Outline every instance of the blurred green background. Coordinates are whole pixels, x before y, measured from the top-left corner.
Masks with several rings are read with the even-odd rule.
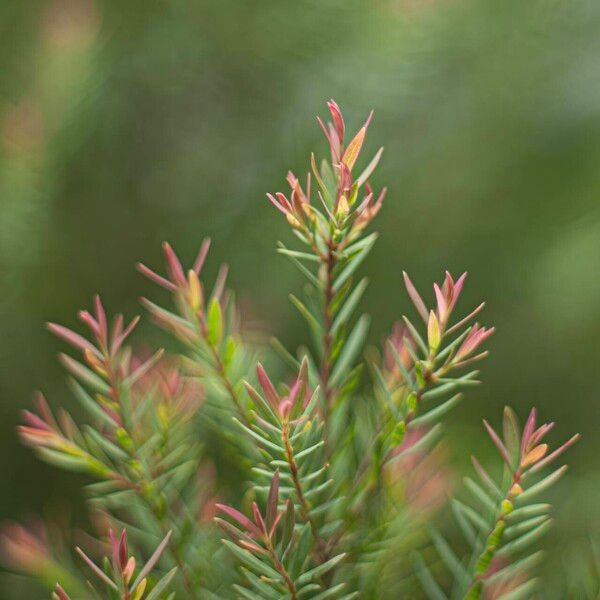
[[[563,545],[600,530],[599,348],[600,324],[600,4],[595,0],[336,0],[160,0],[31,0],[2,2],[0,8],[0,513],[0,519],[21,519],[50,505],[81,506],[76,481],[36,461],[17,441],[14,428],[34,389],[44,389],[53,405],[73,406],[54,355],[65,348],[42,328],[46,319],[74,325],[76,312],[99,290],[110,309],[136,313],[140,295],[154,292],[134,270],[137,259],[158,267],[161,241],[168,238],[188,261],[206,234],[215,241],[207,273],[212,276],[223,259],[231,264],[231,278],[251,327],[273,331],[291,346],[303,339],[301,322],[285,297],[301,285],[294,268],[274,252],[277,239],[291,240],[286,224],[265,199],[265,192],[283,189],[286,170],[306,171],[310,149],[326,152],[314,115],[325,113],[325,100],[334,96],[355,128],[372,106],[376,114],[367,142],[372,153],[382,144],[387,148],[375,182],[391,189],[377,223],[382,235],[364,270],[372,276],[365,307],[374,315],[371,339],[376,344],[409,306],[400,279],[404,267],[423,291],[446,270],[470,272],[463,308],[484,298],[488,303],[483,322],[498,326],[483,373],[484,383],[451,418],[455,460],[463,463],[471,452],[491,453],[480,426],[482,415],[497,423],[504,403],[511,403],[521,416],[535,403],[544,418],[557,420],[555,441],[580,430],[584,439],[570,455],[571,471],[562,489],[561,518],[553,534]],[[158,336],[150,325],[144,325],[147,335]]]

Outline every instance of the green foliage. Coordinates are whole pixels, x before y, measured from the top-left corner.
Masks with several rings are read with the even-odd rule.
[[[577,436],[550,454],[542,439],[552,425],[536,428],[534,410],[521,433],[512,410],[505,413],[503,440],[485,424],[506,465],[504,480],[499,484],[475,461],[480,483],[467,478],[464,484],[479,505],[475,508],[456,499],[450,505],[471,549],[470,559],[459,558],[433,525],[439,508],[445,504],[449,484],[445,469],[444,417],[462,399],[462,390],[478,383],[477,372],[464,369],[488,355],[479,348],[495,331],[473,322],[484,304],[455,319],[466,273],[456,279],[446,271],[442,284],[433,284],[435,303],[430,309],[406,273],[403,280],[422,326],[403,316],[380,352],[365,346],[371,319],[358,310],[368,282],[357,275],[378,237],[366,231],[384,203],[386,189],[376,194],[369,182],[383,154],[380,149],[360,171],[361,158],[372,114],[346,144],[346,124],[335,101],[328,102],[332,123],[319,122],[329,143],[330,160],[311,159],[312,173],[304,185],[289,171],[290,193],[267,194],[304,248],[298,251],[279,244],[279,252],[289,258],[307,280],[304,297],[289,296],[306,324],[311,344],[292,353],[276,340],[273,346],[289,370],[276,384],[256,356],[272,357],[242,327],[233,296],[226,287],[227,267],[221,267],[210,295],[201,276],[211,242],[205,239],[191,268],[186,270],[169,244],[163,244],[167,272],[164,276],[140,263],[138,270],[169,293],[173,307],[142,300],[154,321],[177,340],[183,355],[166,355],[160,350],[141,360],[125,343],[139,319],[126,326],[120,314],[110,322],[98,296],[92,314],[83,310],[79,316],[90,331],[89,339],[60,325],[50,324],[49,329],[81,353],[82,359],[62,358],[85,416],[80,424],[62,409],[57,419],[42,396],[37,397],[37,414],[26,411],[19,435],[45,461],[57,467],[86,473],[90,511],[102,536],[107,528],[126,528],[133,548],[148,561],[134,578],[135,560],[129,558],[127,533],[117,540],[110,534],[113,557],[101,569],[81,551],[77,551],[111,597],[132,600],[171,598],[325,599],[384,598],[414,592],[417,576],[429,598],[448,597],[419,549],[427,535],[452,576],[451,598],[475,598],[502,590],[504,599],[527,597],[538,583],[528,575],[540,555],[528,551],[549,527],[548,505],[529,502],[563,475],[564,467],[536,481],[536,474],[576,441]],[[30,562],[16,560],[16,569],[33,574]],[[53,593],[61,600],[77,593],[57,587]],[[27,552],[28,540],[10,548]],[[231,538],[223,541],[218,526]]]
[[[548,453],[548,445],[540,441],[554,424],[544,424],[535,429],[536,412],[532,410],[521,435],[514,413],[507,407],[504,412],[503,441],[485,421],[486,426],[505,463],[502,482],[497,483],[474,457],[473,463],[479,482],[467,477],[463,480],[474,506],[454,498],[451,504],[457,523],[471,549],[470,557],[466,560],[457,556],[446,541],[435,529],[431,530],[432,543],[454,579],[450,597],[444,593],[422,559],[418,557],[414,561],[423,586],[429,598],[464,598],[472,600],[483,596],[506,599],[529,598],[538,586],[538,581],[530,575],[532,570],[541,560],[543,553],[535,548],[539,541],[551,526],[550,505],[538,502],[538,498],[564,474],[566,466],[558,468],[541,478],[537,474],[557,458],[579,438],[575,436],[552,453]]]

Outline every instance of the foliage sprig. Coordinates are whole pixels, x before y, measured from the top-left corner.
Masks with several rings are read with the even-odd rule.
[[[531,501],[557,481],[567,467],[541,474],[578,439],[576,435],[552,452],[543,440],[554,424],[537,425],[535,408],[521,430],[514,411],[505,409],[502,436],[484,424],[504,463],[502,478],[495,478],[474,458],[477,479],[464,479],[475,505],[447,496],[452,486],[446,455],[453,441],[444,435],[444,419],[469,387],[478,384],[478,371],[468,369],[489,355],[484,346],[495,330],[477,322],[484,305],[458,312],[467,273],[456,278],[448,272],[434,287],[430,306],[405,272],[402,279],[421,324],[404,315],[380,350],[367,346],[370,318],[358,311],[368,283],[358,275],[378,236],[368,230],[383,204],[387,188],[376,193],[371,182],[383,153],[382,148],[362,161],[373,112],[351,137],[338,104],[329,101],[330,124],[317,119],[329,146],[329,157],[319,162],[312,153],[305,184],[290,171],[286,177],[290,190],[267,195],[302,246],[300,250],[279,244],[278,252],[291,260],[306,280],[305,297],[289,296],[306,323],[311,342],[290,353],[280,341],[272,342],[286,368],[277,379],[274,357],[245,334],[233,294],[226,288],[227,266],[222,267],[209,294],[202,273],[211,242],[205,238],[191,267],[187,271],[169,243],[163,244],[166,275],[138,263],[138,271],[169,293],[172,307],[141,299],[153,321],[178,341],[182,353],[134,352],[128,344],[139,318],[126,322],[120,314],[110,321],[98,296],[93,311],[78,314],[89,331],[87,337],[61,325],[49,324],[49,330],[75,349],[79,356],[60,355],[85,416],[74,418],[62,407],[53,412],[41,393],[35,397],[36,412],[25,410],[18,434],[45,461],[57,467],[85,473],[90,509],[99,537],[121,528],[119,538],[109,533],[111,556],[99,567],[82,550],[75,550],[103,590],[89,593],[119,600],[158,600],[162,598],[333,599],[414,597],[416,577],[429,598],[528,598],[537,585],[532,569],[542,554],[532,551],[550,525],[549,505]],[[17,525],[1,538],[11,555],[10,568],[34,576],[34,563],[43,564],[41,581],[55,600],[82,599],[90,587],[74,573],[69,560],[55,558],[46,542]],[[456,553],[436,527],[448,503],[470,548],[467,557]],[[451,578],[438,578],[439,565],[430,560],[432,545]],[[133,555],[145,557],[145,566],[138,570]]]

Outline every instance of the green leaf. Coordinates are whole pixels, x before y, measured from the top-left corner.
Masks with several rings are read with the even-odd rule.
[[[363,240],[365,244],[355,255],[348,258],[348,262],[339,275],[336,280],[333,287],[334,292],[338,290],[344,283],[354,272],[367,256],[374,244],[377,238],[377,234],[373,233]]]
[[[420,452],[434,444],[438,439],[443,429],[442,424],[438,423],[432,428],[416,442],[406,449],[392,457],[388,462],[391,463],[410,455]]]
[[[312,600],[324,600],[335,597],[345,586],[345,583],[341,583],[336,585],[329,589],[315,596],[314,596]],[[353,594],[348,597],[355,597]]]
[[[317,167],[314,153],[311,153],[311,165],[313,173],[323,195],[324,200],[329,208],[333,206],[333,200],[326,184],[321,175],[321,173]]]
[[[504,495],[491,476],[487,472],[484,468],[474,456],[471,457],[473,466],[481,482],[486,485],[490,492],[500,500],[504,499]],[[512,504],[511,509],[512,511]]]
[[[314,583],[310,583],[306,585],[298,588],[297,589],[299,598],[309,597],[307,598],[315,598],[309,594],[313,592],[319,592],[322,588],[320,584]]]
[[[422,400],[427,401],[437,399],[445,395],[449,392],[451,392],[462,386],[478,385],[479,381],[473,379],[479,374],[479,371],[473,371],[455,379],[442,379],[438,380],[441,385],[438,386],[422,394]]]
[[[468,328],[454,340],[437,353],[437,362],[443,361],[453,350],[459,346],[466,337],[471,329],[472,328]]]
[[[317,277],[299,261],[296,257],[286,253],[284,253],[291,261],[300,271],[315,287],[320,288],[321,285]],[[278,243],[279,251],[288,249],[280,242]]]
[[[299,576],[296,582],[299,586],[309,582],[315,578],[319,577],[331,570],[345,558],[346,554],[342,553],[312,569],[305,572]]]
[[[550,518],[546,515],[541,515],[520,522],[507,528],[503,534],[509,539],[517,537],[523,534],[544,522]]]
[[[247,393],[250,397],[253,403],[253,408],[258,412],[262,413],[263,417],[271,418],[274,422],[278,422],[278,418],[274,411],[272,406],[267,402],[257,390],[246,381],[243,382],[243,383]]]
[[[245,564],[251,568],[257,573],[271,578],[277,581],[280,581],[281,577],[277,571],[270,566],[260,560],[250,552],[240,547],[236,544],[228,540],[222,540],[223,544],[240,560]]]
[[[339,327],[348,320],[361,299],[368,284],[368,278],[363,278],[352,292],[334,320],[331,328],[332,334],[335,334]]]
[[[300,460],[306,456],[307,456],[311,454],[319,448],[323,446],[325,442],[322,440],[304,450],[300,452],[295,455],[296,460]]]
[[[320,172],[323,181],[325,185],[330,197],[334,194],[337,184],[336,176],[335,176],[331,165],[328,160],[322,159],[320,166]],[[331,207],[333,207],[333,198],[331,198]]]
[[[310,400],[303,411],[303,416],[310,417],[312,414],[319,400],[320,394],[320,387],[317,387],[313,393]],[[294,435],[304,427],[306,423],[299,423],[297,427],[294,430]]]
[[[102,379],[98,375],[82,364],[65,354],[60,354],[60,359],[63,364],[72,375],[82,381],[85,382],[102,393],[106,394],[110,392],[110,386]]]
[[[555,482],[563,476],[567,469],[567,465],[564,465],[546,477],[517,496],[516,500],[519,504],[525,502],[552,486]]]
[[[145,600],[158,600],[163,591],[165,591],[168,586],[175,575],[177,571],[177,567],[173,567],[164,577],[159,580]]]
[[[309,559],[312,539],[312,533],[309,525],[305,524],[301,529],[298,536],[297,548],[294,552],[290,562],[289,571],[293,579],[299,576],[302,572],[306,563]]]
[[[417,553],[412,553],[411,558],[412,562],[424,590],[430,600],[446,600],[447,598],[440,587],[437,583],[421,556]]]
[[[138,586],[145,577],[150,574],[150,573],[157,563],[165,549],[169,543],[171,536],[171,532],[168,532],[167,534],[156,548],[152,555],[140,571],[133,584],[132,587],[134,589]]]
[[[452,499],[452,504],[455,511],[459,511],[477,527],[482,534],[489,532],[490,527],[489,523],[474,510],[468,506],[456,499]]]
[[[427,333],[429,348],[432,353],[435,353],[439,347],[441,339],[441,331],[439,322],[436,315],[434,311],[432,310],[429,315]]]
[[[307,322],[313,332],[317,337],[321,335],[321,327],[318,321],[314,315],[310,311],[297,297],[290,293],[289,298],[290,300]]]
[[[334,481],[333,479],[328,479],[319,485],[306,491],[304,495],[307,499],[311,499],[315,496],[318,496],[333,485]]]
[[[259,595],[252,591],[239,585],[235,584],[234,583],[233,588],[238,593],[240,598],[244,598],[248,600],[264,600],[265,596]],[[280,598],[279,594],[275,597]],[[247,579],[251,579],[248,576]]]
[[[458,404],[462,398],[462,394],[458,393],[440,405],[413,419],[411,425],[414,426],[428,425],[438,420]]]
[[[411,389],[415,389],[415,385],[409,372],[393,343],[390,340],[387,345],[391,353],[395,363],[402,375],[404,381]]]
[[[304,484],[314,481],[316,479],[326,471],[327,471],[328,467],[329,466],[325,465],[305,475],[301,475],[300,478],[301,482]]]
[[[70,379],[70,385],[76,397],[84,408],[95,418],[100,422],[108,424],[113,429],[118,426],[118,423],[111,418],[86,391],[75,379]]]
[[[252,595],[246,596],[255,600],[261,600],[268,599],[277,600],[281,597],[280,593],[275,590],[249,570],[242,567],[242,571],[249,582],[259,591],[261,595],[255,594],[246,589],[239,586],[234,586],[237,591],[241,593],[249,592]]]
[[[448,568],[452,573],[456,581],[463,585],[464,585],[468,578],[468,573],[458,558],[445,539],[434,528],[430,528],[429,532],[433,542],[440,556]]]
[[[144,306],[154,315],[162,319],[165,323],[174,322],[191,331],[193,331],[193,327],[191,323],[174,313],[165,309],[154,303],[146,299],[143,299]]]
[[[311,509],[311,515],[315,516],[323,514],[327,512],[332,508],[341,503],[345,500],[345,496],[340,496],[321,504]]]
[[[123,450],[117,446],[108,439],[93,428],[89,426],[86,426],[86,432],[101,448],[110,458],[123,461],[128,458],[128,454]]]
[[[405,316],[402,317],[409,330],[412,338],[415,340],[425,356],[429,355],[428,354],[428,347],[416,328],[409,319]]]
[[[521,518],[525,518],[530,517],[535,515],[544,514],[548,513],[552,508],[550,504],[540,503],[526,506],[516,509],[507,516],[507,521],[512,522],[517,520]]]
[[[463,478],[464,483],[467,488],[474,496],[474,497],[480,501],[482,505],[489,509],[490,511],[495,512],[497,508],[496,504],[488,495],[475,481],[468,477]]]
[[[284,448],[274,443],[262,435],[243,424],[237,418],[233,417],[232,420],[245,431],[255,439],[261,444],[274,451],[281,454],[285,454]]]
[[[298,370],[300,363],[283,345],[277,338],[273,337],[270,340],[271,345],[274,349],[280,356],[294,371]]]
[[[516,553],[533,543],[537,541],[549,530],[553,523],[553,519],[548,519],[528,533],[503,546],[498,552],[499,555],[508,555]]]
[[[330,310],[332,315],[336,315],[341,306],[347,298],[353,287],[353,282],[351,277],[346,282],[334,295],[331,301],[330,306]]]
[[[377,166],[379,162],[384,149],[382,146],[377,152],[374,157],[370,162],[357,179],[357,186],[360,187],[367,181]]]
[[[278,248],[277,252],[283,255],[295,258],[301,260],[307,260],[313,262],[319,262],[320,260],[318,256],[309,253],[292,250],[285,248],[281,243],[279,248]]]
[[[346,373],[353,365],[354,361],[360,353],[367,335],[370,324],[370,317],[364,314],[357,322],[348,339],[332,372],[330,381],[331,385],[335,386],[342,380]]]
[[[223,361],[225,368],[230,367],[234,360],[235,354],[236,356],[237,344],[235,338],[231,335],[229,335],[226,340],[224,356]]]
[[[73,456],[48,448],[38,448],[36,451],[41,458],[53,465],[64,469],[78,472],[95,471],[90,465],[90,463],[84,456]]]
[[[222,312],[220,303],[217,298],[213,298],[210,303],[208,314],[208,319],[207,323],[208,331],[208,340],[211,345],[215,347],[219,346],[222,338],[223,329]]]
[[[96,495],[101,496],[113,492],[117,491],[121,491],[122,487],[122,483],[112,480],[97,482],[86,485],[84,489],[91,495]]]
[[[462,503],[452,502],[451,507],[457,522],[462,533],[469,545],[475,549],[478,539],[477,533],[471,524],[467,519],[461,509]]]
[[[375,364],[373,364],[373,368],[380,387],[382,389],[385,398],[392,414],[396,420],[400,418],[400,413],[398,408],[394,400],[386,382],[382,373],[379,367]]]

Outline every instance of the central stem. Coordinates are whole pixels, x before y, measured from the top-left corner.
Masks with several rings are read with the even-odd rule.
[[[333,390],[330,385],[330,378],[332,366],[331,361],[331,355],[333,344],[332,323],[333,325],[332,303],[334,295],[334,290],[333,271],[337,261],[335,253],[335,245],[331,239],[328,244],[328,254],[324,257],[325,271],[324,300],[324,314],[323,349],[320,372],[320,380],[325,400],[324,407],[326,417],[328,416],[333,397]]]
[[[225,366],[216,348],[211,344],[209,344],[215,363],[215,369],[227,391],[237,410],[240,417],[245,424],[248,424],[248,419],[245,412],[239,397],[235,389],[226,372]]]
[[[208,328],[205,321],[196,317],[201,336],[209,348],[214,364],[212,365],[214,370],[224,386],[230,398],[234,404],[242,422],[247,425],[249,424],[247,416],[240,399],[232,383],[227,374],[226,369],[217,347],[209,340]]]
[[[284,424],[282,432],[282,439],[293,484],[300,507],[301,516],[304,521],[309,524],[316,545],[315,549],[319,562],[322,563],[327,560],[327,556],[325,552],[325,543],[320,535],[316,524],[310,514],[310,506],[303,492],[300,480],[299,471],[289,437],[289,424]]]
[[[513,474],[509,489],[501,503],[500,510],[486,539],[485,547],[479,556],[476,563],[474,576],[471,584],[465,596],[465,600],[478,600],[483,590],[483,579],[497,551],[502,539],[506,523],[506,518],[512,509],[513,501],[515,497],[514,487],[518,485],[521,479],[522,472],[520,468]]]
[[[279,558],[276,553],[270,542],[268,544],[268,549],[269,555],[276,569],[283,579],[287,588],[288,588],[291,598],[291,600],[298,600],[298,593],[295,585],[292,579]]]

